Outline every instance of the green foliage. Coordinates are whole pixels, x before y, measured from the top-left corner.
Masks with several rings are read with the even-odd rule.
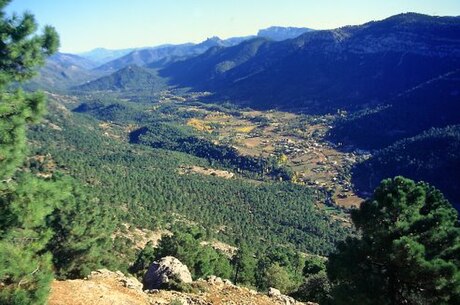
[[[291,295],[298,300],[304,301],[317,302],[322,305],[331,304],[332,299],[331,292],[331,284],[329,280],[325,271],[322,271],[317,273],[308,275],[305,279],[303,283],[298,289],[298,290]]]
[[[26,13],[20,16],[7,17],[3,10],[10,1],[4,0],[0,2],[0,47],[2,51],[0,55],[0,287],[0,304],[41,304],[45,302],[52,276],[51,265],[51,256],[45,252],[45,248],[52,235],[52,230],[46,226],[46,218],[55,208],[54,200],[59,200],[63,197],[56,188],[54,184],[26,174],[15,174],[24,161],[26,150],[26,131],[27,125],[38,120],[44,109],[44,99],[42,94],[26,94],[20,90],[8,93],[7,88],[14,82],[22,82],[31,78],[39,65],[44,63],[45,57],[55,52],[59,43],[57,35],[53,28],[45,27],[43,35],[36,35],[37,25],[31,13]]]
[[[267,287],[273,287],[278,289],[284,294],[290,292],[294,285],[291,279],[290,275],[286,269],[282,267],[277,263],[275,263],[268,268],[265,273]]]
[[[234,276],[233,281],[235,284],[254,285],[255,283],[255,273],[257,262],[258,261],[254,258],[254,254],[251,252],[246,244],[240,244],[239,248],[236,254],[233,258],[232,263],[234,267]]]
[[[36,302],[42,303],[47,294],[49,281],[52,277],[53,268],[60,278],[73,277],[80,277],[101,266],[101,262],[108,257],[105,252],[111,245],[108,234],[112,228],[105,223],[108,218],[98,214],[98,207],[91,203],[73,180],[68,178],[55,178],[51,180],[39,179],[29,174],[21,174],[15,176],[15,186],[11,185],[8,193],[0,198],[0,227],[1,247],[0,264],[1,268],[0,277],[1,281],[7,285],[1,296],[13,304],[24,304],[15,302],[16,294],[30,297],[29,301],[21,299],[25,304]],[[41,298],[33,301],[36,296]]]
[[[148,269],[148,268],[155,259],[156,258],[155,253],[156,250],[153,246],[152,242],[148,242],[145,246],[137,255],[137,257],[134,263],[130,266],[129,271],[131,273],[134,275],[138,278],[142,278]]]
[[[248,175],[260,178],[267,176],[286,181],[290,180],[293,173],[281,165],[276,158],[269,159],[260,157],[243,156],[238,153],[236,148],[225,145],[215,144],[211,140],[200,137],[193,133],[191,129],[163,123],[152,123],[146,127],[136,130],[130,134],[130,139],[132,143],[139,143],[153,147],[183,152],[202,158],[206,158],[213,166],[216,163],[222,166],[233,169],[238,172],[244,172]]]
[[[167,290],[172,290],[187,293],[191,293],[196,292],[195,290],[190,283],[185,283],[173,277],[173,278],[166,282],[161,285],[160,289]]]
[[[304,264],[304,260],[299,252],[293,248],[285,246],[270,246],[260,251],[256,254],[257,259],[257,267],[255,271],[255,284],[259,290],[266,290],[270,287],[274,287],[281,290],[286,293],[295,290],[301,283],[303,279],[302,274],[302,269]],[[280,272],[277,276],[274,271]],[[279,279],[283,277],[283,281]]]
[[[306,258],[303,270],[302,269],[302,274],[307,277],[308,276],[313,275],[326,270],[326,260],[323,258],[315,256],[310,256]]]
[[[45,27],[42,35],[35,35],[38,27],[33,15],[29,13],[25,13],[20,17],[16,15],[10,17],[5,15],[4,11],[5,7],[9,4],[10,0],[2,0],[0,4],[1,15],[0,26],[2,38],[0,44],[0,49],[4,50],[0,53],[0,63],[1,67],[0,76],[0,88],[4,90],[6,86],[10,85],[13,82],[22,82],[31,78],[35,75],[37,66],[43,65],[46,57],[56,52],[59,45],[59,40],[56,31],[50,26]]]
[[[92,271],[103,266],[108,267],[111,263],[111,259],[107,255],[112,246],[112,242],[110,238],[110,233],[113,232],[117,223],[114,220],[108,213],[107,208],[97,199],[92,199],[88,198],[87,191],[71,179],[63,178],[60,184],[60,191],[71,195],[59,202],[55,210],[48,216],[47,225],[54,230],[54,234],[48,245],[47,249],[53,254],[53,261],[56,275],[62,278],[80,278],[86,276]]]
[[[53,210],[55,206],[55,201],[61,200],[65,195],[61,193],[54,183],[38,179],[30,175],[23,174],[18,176],[14,186],[10,184],[7,193],[3,193],[0,199],[0,282],[3,286],[0,295],[0,304],[41,304],[45,301],[52,275],[51,255],[45,253],[47,244],[52,236],[52,230],[46,226],[46,218]]]
[[[6,91],[12,82],[22,82],[31,78],[39,65],[44,63],[45,57],[55,52],[59,44],[56,32],[50,27],[45,27],[43,35],[34,35],[37,25],[32,15],[26,12],[22,17],[6,17],[2,11],[0,23],[1,38],[0,71],[0,198],[0,284],[2,288],[0,295],[0,304],[45,304],[54,269],[60,276],[81,276],[97,265],[103,256],[98,253],[103,244],[108,244],[107,233],[108,229],[96,206],[91,202],[71,179],[55,177],[46,180],[17,170],[23,165],[27,150],[26,145],[26,130],[29,124],[37,122],[44,113],[45,105],[44,95],[40,93],[27,94],[19,89],[14,92]],[[0,8],[3,10],[9,1],[1,1]]]
[[[224,278],[229,278],[231,274],[231,268],[229,259],[209,246],[204,246],[200,245],[202,235],[200,231],[196,231],[196,229],[190,229],[186,231],[175,231],[172,236],[163,237],[154,253],[157,260],[167,256],[173,256],[177,258],[188,267],[194,278],[204,278],[211,275],[215,275]]]
[[[363,202],[359,210],[352,211],[353,222],[361,232],[362,238],[350,238],[338,246],[338,252],[330,257],[328,267],[329,276],[335,285],[333,293],[337,304],[458,304],[460,300],[460,230],[457,213],[439,191],[425,183],[417,183],[401,177],[384,180],[376,190],[372,199]]]
[[[25,94],[23,91],[19,90],[14,93],[8,93],[0,90],[0,180],[8,180],[23,162],[26,154],[26,132],[27,124],[35,122],[40,118],[44,111],[44,97],[41,93],[29,94]],[[8,186],[1,185],[1,188]]]
[[[129,91],[134,91],[134,92],[150,94],[165,88],[166,84],[165,80],[159,77],[156,71],[134,65],[130,65],[119,70],[110,75],[102,77],[74,88],[74,90],[81,91],[110,91],[114,90],[119,91],[123,91],[124,94]]]
[[[375,188],[382,179],[399,175],[413,179],[421,180],[430,183],[442,191],[460,211],[460,184],[451,182],[460,180],[460,124],[443,128],[434,128],[414,137],[399,141],[392,145],[375,153],[371,158],[355,166],[353,170],[353,181],[356,186],[364,191]]]
[[[333,250],[335,242],[343,239],[350,230],[338,221],[324,214],[323,210],[313,205],[314,194],[307,188],[289,183],[254,183],[250,180],[242,179],[224,179],[210,176],[177,174],[181,167],[193,165],[209,168],[209,161],[188,154],[138,145],[130,145],[103,135],[104,130],[99,127],[99,122],[90,117],[78,113],[66,114],[61,111],[57,102],[50,101],[51,110],[46,119],[63,129],[58,131],[43,124],[33,128],[30,137],[36,145],[34,152],[41,155],[50,153],[58,166],[65,166],[69,173],[81,182],[89,182],[93,185],[88,189],[92,196],[111,204],[114,212],[120,220],[141,228],[154,229],[161,225],[167,225],[179,218],[184,218],[209,229],[211,237],[235,245],[237,238],[249,243],[254,250],[264,249],[267,244],[293,245],[297,250],[324,255]],[[109,132],[121,136],[118,125],[113,124]],[[132,261],[126,262],[126,267],[134,261],[135,256]],[[226,230],[218,230],[224,226]]]
[[[209,246],[206,246],[199,250],[197,260],[195,263],[194,269],[196,274],[201,274],[201,277],[206,277],[211,275],[215,275],[227,279],[231,277],[232,269],[229,258],[223,254],[218,252]]]
[[[358,147],[369,149],[383,149],[399,141],[416,136],[434,127],[445,127],[451,125],[460,124],[458,96],[452,93],[456,91],[459,86],[460,71],[451,69],[453,72],[442,75],[410,90],[393,99],[386,101],[389,105],[358,111],[338,120],[330,133],[331,139],[342,143],[344,139]]]

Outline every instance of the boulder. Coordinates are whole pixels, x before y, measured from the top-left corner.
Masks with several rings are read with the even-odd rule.
[[[268,296],[273,297],[281,296],[281,294],[280,290],[276,289],[277,288],[270,287],[268,290]]]
[[[167,256],[159,260],[158,262],[156,261],[151,264],[143,279],[143,285],[144,290],[158,289],[164,287],[164,285],[172,281],[179,283],[192,283],[192,277],[190,272],[187,266],[183,264],[176,258],[171,256]]]

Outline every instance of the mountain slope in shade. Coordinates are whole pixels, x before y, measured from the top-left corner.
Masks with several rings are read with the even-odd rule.
[[[292,39],[297,37],[307,32],[314,31],[311,29],[302,27],[285,27],[273,26],[268,28],[259,30],[257,34],[258,37],[265,38],[277,41],[280,41],[288,39]]]
[[[364,111],[353,115],[337,122],[330,132],[330,137],[333,141],[356,146],[367,149],[381,149],[401,139],[414,136],[432,127],[443,127],[455,124],[460,124],[460,70],[456,70],[421,84],[407,91],[388,101],[385,106],[378,109]]]
[[[230,98],[257,108],[301,109],[311,112],[325,112],[334,111],[339,108],[354,109],[378,104],[400,93],[460,67],[460,19],[453,17],[434,17],[410,13],[394,16],[387,19],[358,26],[346,27],[334,30],[308,32],[297,38],[279,42],[265,41],[258,39],[225,49],[211,49],[199,56],[171,64],[162,70],[161,74],[172,78],[172,84],[192,87],[196,89],[216,92],[218,96]]]
[[[353,182],[359,191],[371,192],[379,183],[383,179],[400,175],[419,181],[426,181],[442,191],[450,200],[459,211],[460,209],[460,185],[456,182],[460,181],[460,125],[456,125],[440,129],[437,128],[431,129],[417,136],[399,141],[385,149],[381,150],[371,158],[357,165],[353,171]]]
[[[79,91],[118,91],[141,90],[153,90],[163,86],[164,85],[164,81],[156,75],[156,71],[139,67],[135,65],[130,65],[115,72],[74,88],[74,90]]]

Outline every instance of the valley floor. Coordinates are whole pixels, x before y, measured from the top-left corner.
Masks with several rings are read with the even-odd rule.
[[[349,171],[356,162],[370,157],[369,152],[340,147],[326,140],[326,136],[336,118],[347,114],[340,113],[336,115],[310,116],[274,110],[267,111],[243,110],[235,112],[224,112],[207,107],[189,103],[195,101],[196,96],[201,97],[204,93],[198,93],[182,96],[176,96],[169,91],[161,101],[163,105],[170,104],[189,114],[185,124],[203,133],[209,133],[217,143],[235,147],[241,155],[270,157],[276,156],[295,173],[292,180],[294,183],[306,185],[319,190],[327,194],[329,203],[348,208],[358,206],[363,199],[354,192]]]

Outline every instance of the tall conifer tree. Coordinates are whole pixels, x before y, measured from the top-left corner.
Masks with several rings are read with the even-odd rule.
[[[330,277],[335,285],[334,292],[336,304],[367,304],[384,305],[411,304],[415,305],[432,304],[460,304],[460,230],[457,212],[438,190],[425,183],[417,183],[401,177],[382,181],[375,192],[373,198],[362,203],[360,209],[353,212],[352,217],[354,223],[361,233],[361,238],[350,238],[338,247],[338,253],[330,257],[328,271]]]
[[[36,34],[38,26],[31,14],[7,16],[4,11],[10,0],[0,0],[0,198],[0,304],[45,304],[49,283],[52,278],[51,265],[51,255],[44,250],[52,235],[52,230],[46,226],[46,218],[55,208],[54,202],[61,200],[66,194],[57,190],[55,185],[18,170],[23,164],[26,153],[26,130],[28,125],[37,121],[41,116],[45,107],[44,95],[40,93],[26,93],[19,89],[11,89],[14,84],[28,80],[35,74],[37,67],[44,64],[46,57],[57,51],[59,43],[56,31],[51,27],[45,27],[41,35]]]

